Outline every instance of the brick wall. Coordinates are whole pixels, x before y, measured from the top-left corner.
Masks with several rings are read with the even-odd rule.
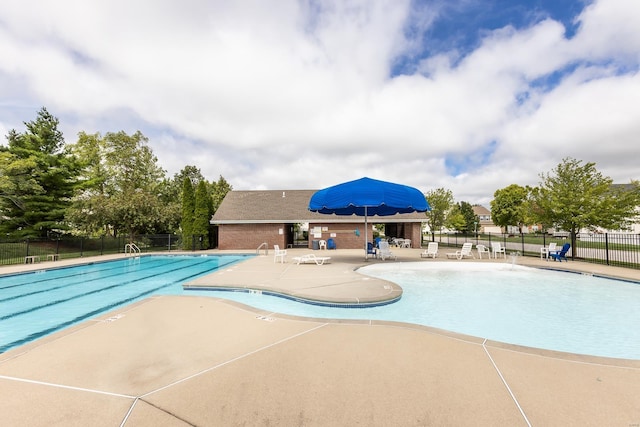
[[[280,248],[287,248],[287,243],[292,242],[291,228],[294,224],[220,224],[218,231],[218,248],[222,250],[246,249],[256,249],[265,241],[270,249],[279,244]],[[313,240],[326,240],[333,238],[338,249],[363,249],[365,244],[364,223],[335,224],[329,223],[309,223],[309,248],[313,248]],[[397,228],[401,235],[393,236],[411,239],[413,248],[419,248],[421,240],[421,223],[406,223]],[[319,238],[312,233],[315,227],[320,227],[321,232]],[[368,230],[368,241],[373,241],[373,231]],[[359,231],[359,236],[355,234],[355,229]]]
[[[218,248],[222,250],[245,249],[255,249],[265,242],[268,244],[269,249],[273,249],[274,245],[278,245],[282,248],[286,248],[291,225],[289,224],[221,224],[219,227],[219,233]],[[279,233],[282,229],[282,234]]]
[[[364,229],[364,223],[360,224],[338,224],[316,223],[309,223],[309,248],[313,248],[313,240],[323,240],[327,241],[329,238],[333,238],[336,244],[336,249],[363,249],[365,244]],[[316,237],[313,232],[316,227],[320,227],[321,233],[321,237]],[[369,241],[373,241],[373,232],[368,230],[368,237]],[[356,229],[360,232],[358,237],[355,232]]]

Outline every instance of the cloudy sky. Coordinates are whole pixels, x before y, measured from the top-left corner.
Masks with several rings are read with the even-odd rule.
[[[488,205],[495,190],[511,184],[535,185],[566,156],[595,163],[598,170],[621,184],[640,177],[640,0],[622,0],[98,0],[86,1],[4,0],[0,17],[0,132],[21,131],[43,105],[60,120],[67,144],[76,142],[78,132],[143,131],[161,165],[171,176],[187,165],[197,165],[209,181],[222,175],[237,190],[274,189],[316,189],[365,176],[407,184],[425,191],[441,187],[452,190],[456,200]]]

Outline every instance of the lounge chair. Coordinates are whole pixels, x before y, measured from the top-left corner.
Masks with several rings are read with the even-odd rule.
[[[540,251],[540,255],[541,259],[546,258],[544,259],[548,259],[550,253],[553,252],[557,251],[557,245],[555,242],[551,242],[548,247],[542,247]]]
[[[281,250],[279,247],[279,245],[274,245],[274,263],[280,258],[281,263],[284,263],[287,251],[285,250]]]
[[[388,258],[392,258],[397,259],[397,256],[393,254],[390,250],[389,243],[387,242],[381,241],[379,245],[378,256],[380,259],[384,260]]]
[[[491,242],[492,250],[494,256],[497,260],[498,255],[501,253],[506,260],[506,248],[501,246],[500,242]]]
[[[447,253],[447,257],[450,258],[456,258],[460,260],[466,257],[471,257],[475,259],[475,257],[472,252],[473,244],[471,243],[464,243],[461,249],[459,250],[454,253]]]
[[[317,265],[322,265],[326,263],[328,263],[331,258],[332,257],[318,257],[314,254],[308,254],[297,257],[292,258],[297,265],[302,264],[314,263]]]
[[[425,257],[426,258],[431,257],[435,259],[438,254],[438,242],[429,242],[429,243],[426,250],[425,250],[421,253],[421,257]]]
[[[556,261],[560,261],[561,262],[564,258],[565,262],[569,260],[565,257],[571,245],[569,243],[565,243],[562,248],[561,250],[549,253],[549,257],[553,258],[555,262]]]
[[[482,244],[477,244],[476,247],[478,254],[480,259],[482,259],[482,255],[483,253],[487,254],[487,255],[490,260],[491,256],[491,251],[489,248]]]

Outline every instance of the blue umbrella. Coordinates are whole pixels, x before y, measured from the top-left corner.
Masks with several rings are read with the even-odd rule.
[[[399,213],[424,212],[431,210],[423,194],[415,188],[399,184],[364,177],[357,180],[343,183],[317,191],[311,198],[309,204],[309,210],[325,214],[348,215],[365,216],[365,260],[368,240],[367,235],[367,219],[368,215],[389,216]]]

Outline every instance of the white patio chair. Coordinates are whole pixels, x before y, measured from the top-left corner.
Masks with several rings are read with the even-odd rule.
[[[482,255],[483,253],[487,254],[487,255],[490,260],[491,256],[491,252],[489,248],[482,244],[477,244],[476,247],[479,257],[479,259],[482,259]]]
[[[498,255],[501,253],[506,260],[506,248],[501,246],[500,242],[491,242],[492,250],[494,256],[497,260]]]
[[[286,250],[281,250],[279,247],[279,245],[274,245],[274,264],[278,259],[279,258],[281,263],[285,263],[284,262],[287,252]]]
[[[548,259],[550,253],[556,251],[557,251],[557,243],[553,242],[550,242],[547,248],[543,246],[540,250],[540,258],[543,259]]]

